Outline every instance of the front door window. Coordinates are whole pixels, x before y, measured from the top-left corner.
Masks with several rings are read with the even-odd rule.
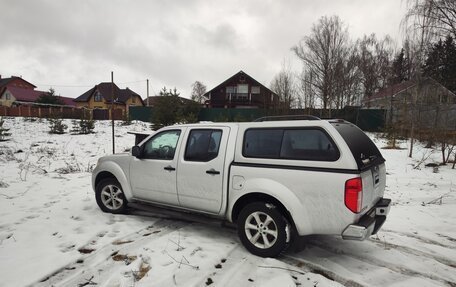
[[[169,130],[171,131],[166,131],[159,134],[150,139],[144,146],[143,156],[144,158],[153,159],[172,160],[174,157],[177,144],[180,134],[180,130]]]

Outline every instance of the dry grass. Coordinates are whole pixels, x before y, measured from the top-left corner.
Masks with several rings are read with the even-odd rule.
[[[151,268],[149,264],[142,262],[140,267],[139,271],[134,271],[133,274],[136,281],[138,281],[145,277]]]

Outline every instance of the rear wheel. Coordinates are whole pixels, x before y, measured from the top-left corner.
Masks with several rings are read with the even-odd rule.
[[[258,256],[265,257],[275,257],[279,255],[285,250],[288,245],[289,233],[290,228],[288,222],[278,209],[272,204],[261,202],[256,202],[246,205],[240,213],[237,221],[238,229],[238,234],[243,245],[252,253]]]
[[[112,178],[104,179],[96,186],[96,200],[98,205],[102,211],[112,213],[124,213],[127,207],[127,202],[120,184],[116,179]]]

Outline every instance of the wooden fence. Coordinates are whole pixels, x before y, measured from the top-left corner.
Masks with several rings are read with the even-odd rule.
[[[0,116],[21,117],[29,117],[46,118],[55,117],[67,119],[78,119],[85,118],[97,120],[107,120],[111,119],[110,114],[111,116],[110,110],[106,109],[91,109],[71,107],[45,107],[23,106],[12,107],[0,106]],[[115,120],[124,120],[126,116],[124,110],[120,109],[115,109],[111,112]]]

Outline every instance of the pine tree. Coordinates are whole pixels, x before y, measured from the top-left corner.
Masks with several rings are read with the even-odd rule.
[[[11,129],[7,128],[3,128],[4,120],[1,116],[0,118],[0,141],[4,141],[8,140],[7,137],[11,136],[11,133],[7,132]]]
[[[60,105],[64,105],[64,104],[63,100],[59,96],[55,94],[55,90],[52,88],[50,88],[49,91],[42,94],[39,96],[39,98],[34,102],[43,104]]]
[[[405,56],[404,49],[402,48],[399,54],[396,55],[393,61],[392,66],[392,75],[390,79],[390,83],[393,84],[401,83],[402,82],[408,80],[406,74],[406,60]]]
[[[48,119],[48,120],[50,124],[50,129],[49,133],[54,134],[64,134],[66,129],[67,129],[67,125],[63,124],[63,122],[62,118],[58,117],[57,115],[53,115],[52,117]]]
[[[445,41],[440,40],[436,43],[434,43],[428,52],[425,63],[422,68],[424,75],[432,78],[453,92],[456,92],[456,44],[454,40],[451,36],[448,36]]]

